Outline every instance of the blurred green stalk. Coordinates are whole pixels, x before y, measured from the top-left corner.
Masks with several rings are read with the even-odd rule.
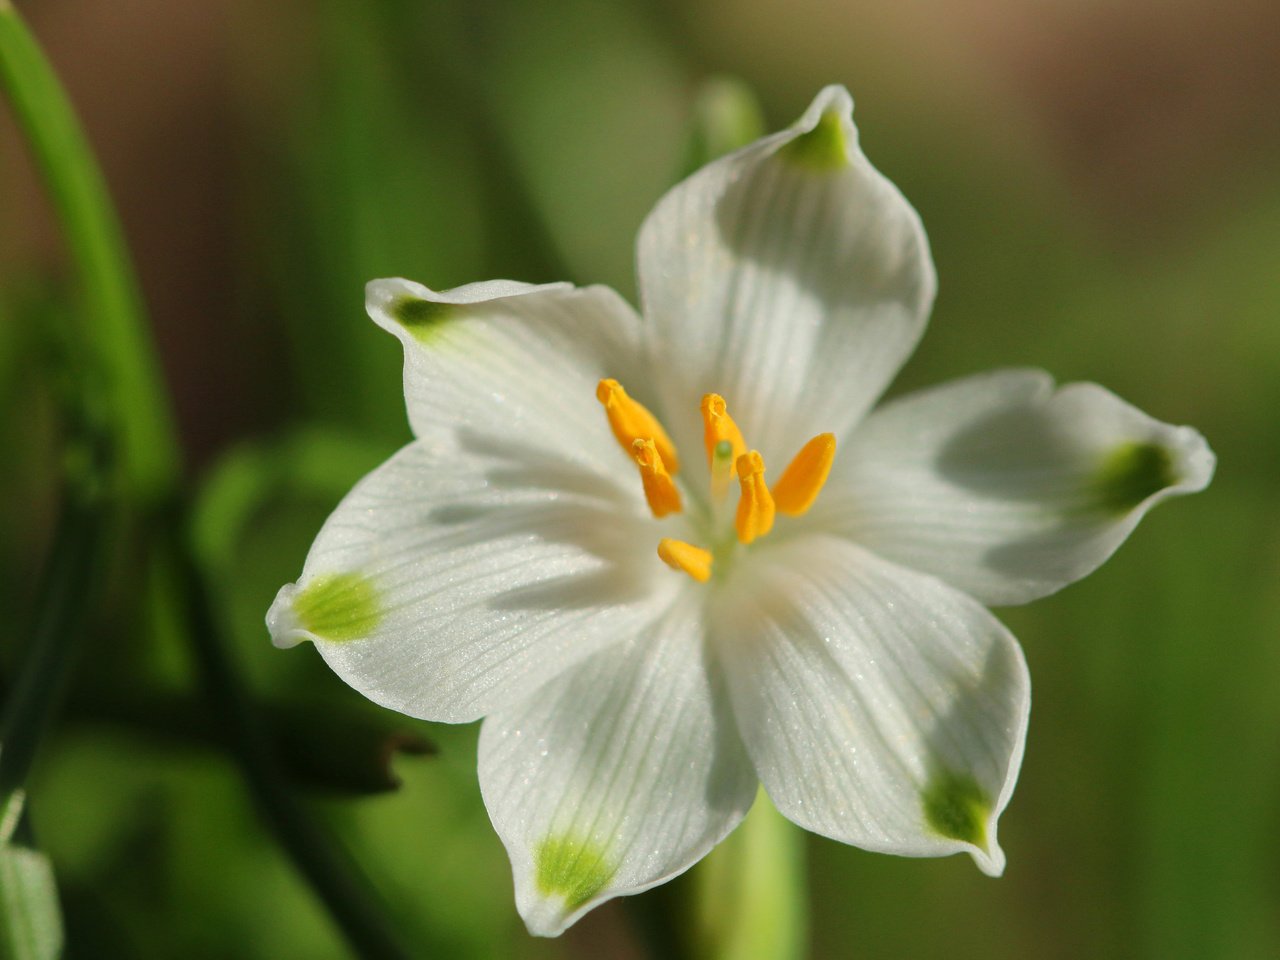
[[[696,867],[693,876],[696,894],[693,930],[695,960],[801,960],[807,953],[807,891],[803,832],[784,819],[762,789],[743,823]]]
[[[100,437],[88,440],[92,450],[77,471],[70,472],[51,552],[38,587],[34,630],[13,687],[7,694],[0,729],[0,822],[8,822],[12,805],[21,802],[20,794],[41,738],[58,705],[71,668],[88,610],[92,609],[95,579],[102,568],[106,529],[111,515],[102,495],[108,460]]]
[[[176,483],[179,470],[179,452],[158,367],[148,335],[143,308],[122,233],[98,167],[62,86],[29,29],[8,0],[0,0],[0,84],[9,98],[64,231],[64,237],[76,265],[84,322],[79,332],[93,347],[105,376],[110,419],[118,429],[120,463],[134,496],[146,503],[160,500]]]
[[[100,173],[61,84],[33,36],[9,0],[0,0],[0,84],[10,99],[55,208],[76,267],[85,323],[78,333],[93,368],[105,379],[106,405],[104,420],[118,451],[130,501],[158,514],[161,507],[175,511],[150,532],[178,538],[163,558],[171,562],[211,704],[230,728],[230,746],[269,825],[361,957],[408,958],[354,863],[306,813],[285,786],[261,731],[261,722],[224,647],[206,577],[185,542],[186,514],[179,497],[180,455],[163,385],[148,333],[143,306],[120,229]],[[83,633],[86,586],[102,563],[98,547],[107,512],[86,497],[87,512],[69,511],[56,540],[38,629],[24,669],[6,706],[3,749],[0,753],[0,823],[13,828],[23,801],[21,785],[57,702],[54,693],[70,669],[69,643]]]
[[[25,785],[40,742],[61,702],[101,580],[106,545],[116,513],[107,493],[112,462],[110,438],[84,409],[88,391],[73,383],[64,404],[70,439],[65,457],[67,465],[57,525],[48,557],[38,582],[33,629],[12,689],[8,690],[0,723],[0,957],[4,960],[50,960],[60,954],[63,943],[62,922],[52,864],[34,845],[25,808]]]
[[[715,76],[704,81],[697,90],[692,106],[692,114],[681,171],[681,176],[688,176],[715,159],[739,149],[761,138],[767,132],[764,116],[754,92],[745,82],[729,76]]]

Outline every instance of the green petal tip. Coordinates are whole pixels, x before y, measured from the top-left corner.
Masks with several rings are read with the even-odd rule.
[[[378,590],[369,578],[359,573],[342,573],[318,576],[293,599],[293,612],[301,628],[322,639],[332,641],[346,641],[367,637],[380,623],[383,617]]]
[[[425,340],[438,330],[442,323],[447,320],[453,311],[454,305],[424,299],[412,296],[404,296],[390,303],[387,311],[419,340]]]
[[[1177,483],[1178,479],[1173,456],[1168,449],[1155,443],[1145,442],[1130,442],[1117,447],[1106,456],[1096,476],[1095,488],[1102,507],[1117,512],[1127,512],[1140,504],[1152,495]]]
[[[991,802],[985,791],[969,776],[943,772],[934,776],[925,787],[921,798],[925,819],[931,829],[942,836],[972,844],[985,849],[987,839],[986,826],[991,810]]]
[[[569,910],[573,910],[595,897],[612,879],[616,869],[608,862],[606,851],[599,845],[567,835],[552,835],[540,842],[535,849],[535,880],[539,891],[545,896],[561,896]]]
[[[801,134],[786,144],[782,150],[782,155],[791,162],[811,169],[827,171],[840,169],[849,163],[849,154],[842,117],[835,110],[828,110],[821,115],[817,124],[813,129]]]

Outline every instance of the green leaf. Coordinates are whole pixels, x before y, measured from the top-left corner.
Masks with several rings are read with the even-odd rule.
[[[0,811],[0,960],[42,960],[59,956],[63,945],[61,914],[52,867],[48,858],[28,844],[23,816],[25,801],[24,791],[17,790],[8,794]]]
[[[142,303],[122,235],[102,177],[67,96],[37,42],[8,0],[0,0],[0,88],[8,96],[62,227],[76,270],[84,323],[75,334],[86,342],[105,375],[105,402],[120,433],[120,462],[136,496],[155,500],[168,491],[177,477],[179,456],[163,385],[150,341]]]
[[[34,849],[6,843],[0,846],[0,960],[46,960],[60,956],[63,944],[61,915],[52,868],[48,858]]]

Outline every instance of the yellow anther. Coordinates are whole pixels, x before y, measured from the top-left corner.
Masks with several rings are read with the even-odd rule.
[[[833,462],[837,443],[833,434],[825,433],[814,437],[805,444],[787,467],[772,489],[772,494],[777,510],[787,515],[798,516],[808,511],[826,482]]]
[[[757,538],[766,535],[772,528],[775,516],[775,507],[773,498],[764,480],[764,464],[762,456],[753,450],[738,457],[736,465],[741,488],[741,494],[735,519],[735,524],[738,540],[744,544],[749,544]]]
[[[679,540],[665,538],[660,540],[657,550],[659,557],[672,568],[683,572],[699,582],[705,582],[710,578],[713,556],[710,551]]]
[[[665,467],[662,457],[654,441],[649,439],[636,439],[632,445],[632,454],[640,470],[645,496],[654,516],[659,518],[681,510],[682,506],[679,492]]]
[[[631,454],[635,441],[642,439],[652,440],[655,444],[667,471],[672,474],[678,473],[679,463],[675,447],[656,417],[645,407],[627,395],[625,389],[615,379],[602,379],[598,384],[596,394],[605,409],[612,432],[625,451]]]
[[[718,394],[710,393],[702,397],[701,408],[704,424],[704,441],[709,465],[714,467],[717,447],[722,441],[728,441],[732,446],[732,455],[730,459],[731,476],[737,460],[747,449],[742,433],[727,411],[725,400]]]

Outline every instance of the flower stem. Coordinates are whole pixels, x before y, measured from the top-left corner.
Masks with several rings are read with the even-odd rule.
[[[761,789],[750,813],[738,829],[695,868],[694,956],[700,960],[799,960],[806,955],[807,927],[804,834],[781,815]]]
[[[105,389],[110,418],[119,426],[119,459],[134,495],[152,503],[174,485],[179,471],[179,455],[160,374],[147,333],[143,307],[122,235],[102,177],[67,96],[41,48],[9,0],[0,0],[0,86],[8,96],[58,217],[77,271],[84,324],[78,334],[91,343],[106,378]]]
[[[42,736],[55,714],[72,667],[104,559],[105,536],[112,514],[100,496],[108,465],[103,439],[89,438],[87,457],[69,457],[80,469],[69,472],[60,514],[49,557],[38,586],[34,630],[12,689],[8,692],[0,725],[0,822],[12,825],[22,804],[22,790]]]
[[[60,955],[65,939],[53,868],[48,858],[36,848],[31,823],[25,807],[27,778],[40,744],[60,704],[84,634],[84,626],[102,579],[109,528],[118,514],[107,495],[111,448],[108,434],[96,426],[84,410],[87,392],[72,390],[64,399],[69,440],[64,458],[66,466],[56,530],[38,583],[32,631],[12,688],[7,691],[0,723],[0,957],[42,960]]]

